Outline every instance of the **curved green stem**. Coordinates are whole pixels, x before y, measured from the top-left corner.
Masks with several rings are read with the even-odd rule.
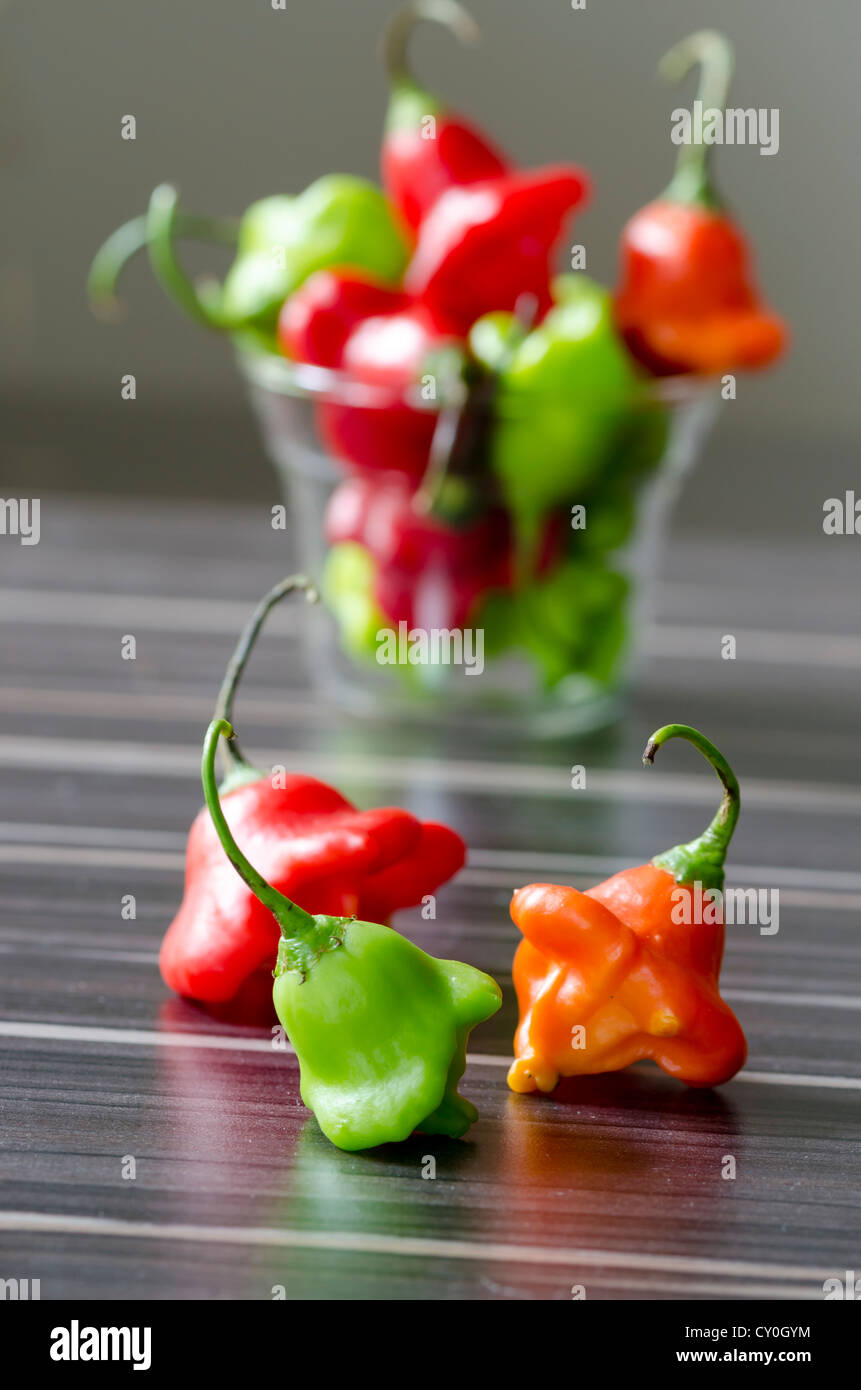
[[[148,240],[148,216],[143,214],[126,222],[107,238],[94,257],[87,279],[87,292],[92,311],[102,318],[117,318],[121,308],[117,293],[118,282],[125,265],[136,255],[146,248]],[[175,220],[175,234],[183,238],[217,245],[236,246],[239,222],[235,219],[215,219],[189,213],[177,212]]]
[[[664,56],[658,70],[661,77],[668,82],[679,83],[695,64],[700,64],[700,78],[696,99],[700,103],[703,114],[714,109],[721,111],[725,109],[734,66],[733,47],[724,35],[714,30],[701,30],[683,39]],[[719,200],[710,182],[708,164],[709,145],[692,142],[681,144],[673,179],[663,196],[672,201],[714,208],[720,206]]]
[[[297,590],[304,593],[308,602],[313,603],[319,600],[318,591],[311,581],[303,575],[292,575],[279,582],[260,601],[242,632],[227,666],[216,704],[214,719],[226,723],[232,721],[235,695],[251,652],[261,629],[271,609],[288,594]],[[252,770],[256,777],[260,775],[250,764],[242,752],[234,734],[230,734],[225,746],[228,757],[234,769],[241,771]]]
[[[735,828],[740,810],[740,788],[736,777],[729,764],[717,748],[697,730],[684,724],[670,724],[656,731],[649,740],[643,754],[644,765],[651,765],[658,749],[671,738],[683,737],[704,755],[716,772],[724,788],[723,798],[716,814],[704,833],[694,841],[673,848],[653,858],[653,863],[672,872],[677,882],[701,882],[704,887],[722,887],[724,876],[723,868],[728,846]]]
[[[205,295],[194,285],[181,266],[176,255],[174,241],[179,229],[178,192],[172,185],[163,184],[156,188],[151,196],[147,217],[147,243],[150,260],[156,278],[168,294],[173,297],[190,316],[205,326],[221,332],[240,326],[221,313],[218,302],[220,293]]]
[[[222,734],[228,741],[234,737],[233,728],[227,720],[215,718],[209,725],[204,739],[201,773],[206,804],[220,841],[230,862],[252,892],[275,916],[285,943],[292,947],[290,968],[306,971],[319,953],[321,937],[318,919],[306,912],[270,885],[250,863],[236,843],[222,810],[215,778],[215,755]]]
[[[382,62],[393,87],[406,87],[422,90],[411,70],[408,59],[409,42],[415,28],[423,21],[438,23],[445,27],[464,43],[474,43],[480,36],[480,31],[474,19],[456,0],[412,0],[393,15],[384,29],[381,41],[381,54]]]

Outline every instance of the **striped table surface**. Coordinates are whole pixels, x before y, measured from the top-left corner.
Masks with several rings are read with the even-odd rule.
[[[300,1102],[295,1057],[272,1047],[268,1021],[226,1010],[208,1012],[168,995],[155,968],[159,941],[181,897],[186,830],[200,803],[199,747],[221,674],[239,628],[259,595],[290,567],[286,543],[261,509],[45,497],[38,546],[0,537],[0,957],[0,1279],[39,1280],[42,1298],[226,1298],[441,1299],[567,1299],[581,1286],[589,1298],[823,1298],[822,1282],[861,1267],[859,1179],[861,820],[859,572],[851,537],[804,545],[679,540],[667,554],[644,665],[623,722],[596,735],[532,742],[349,719],[309,692],[295,651],[296,612],[277,612],[238,702],[244,743],[258,760],[329,778],[360,806],[397,803],[455,825],[470,845],[468,867],[438,895],[435,921],[405,911],[395,924],[431,953],[468,960],[501,980],[503,1010],[474,1034],[463,1089],[481,1112],[466,1141],[413,1140],[360,1155],[332,1149]],[[722,982],[750,1040],[748,1067],[720,1091],[687,1090],[647,1064],[622,1074],[565,1082],[552,1097],[513,1096],[504,1083],[516,1013],[510,970],[517,934],[507,913],[511,889],[533,879],[588,884],[698,832],[716,803],[717,782],[690,748],[672,744],[648,776],[639,766],[642,747],[653,727],[677,719],[701,727],[730,757],[742,782],[743,812],[729,862],[730,885],[779,890],[779,930],[730,927]],[[570,767],[586,767],[586,789],[571,791]],[[136,635],[136,660],[121,659],[121,637]],[[720,659],[724,634],[736,636],[736,660]],[[134,894],[136,919],[123,920],[122,899]]]

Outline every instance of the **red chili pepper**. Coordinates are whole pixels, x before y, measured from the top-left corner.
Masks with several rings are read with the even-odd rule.
[[[374,595],[384,615],[395,625],[403,620],[410,626],[460,628],[467,623],[477,599],[490,590],[508,588],[512,581],[512,555],[510,522],[502,508],[493,508],[464,526],[450,526],[421,508],[421,502],[408,480],[392,477],[380,482],[358,478],[343,482],[331,496],[325,519],[325,539],[333,545],[346,541],[358,542],[373,556],[377,565]]]
[[[431,353],[443,346],[446,340],[438,334],[424,306],[413,304],[401,311],[367,318],[357,324],[344,343],[340,364],[353,392],[364,386],[368,389],[369,405],[348,405],[336,400],[321,401],[317,417],[319,433],[331,451],[355,469],[376,474],[390,470],[405,473],[417,481],[426,471],[436,422],[436,411],[418,409],[405,402],[411,387],[417,387],[424,365]]]
[[[352,332],[363,319],[397,312],[410,302],[402,292],[347,269],[326,269],[315,273],[285,301],[279,317],[278,336],[282,352],[291,359],[333,369],[341,366],[345,345]]]
[[[513,310],[523,295],[534,296],[539,317],[551,304],[552,253],[567,214],[584,202],[588,187],[585,174],[573,166],[559,165],[450,189],[439,197],[421,225],[415,252],[405,274],[404,288],[425,306],[439,330],[464,336],[478,317],[495,310]]]
[[[616,320],[632,353],[654,374],[715,373],[737,368],[753,368],[768,365],[783,351],[787,338],[786,325],[763,305],[752,281],[749,250],[742,231],[724,210],[708,178],[706,145],[690,143],[681,146],[676,173],[664,195],[636,213],[624,228],[621,243],[621,282],[615,300]],[[724,109],[732,65],[732,51],[725,37],[712,31],[702,31],[685,39],[665,56],[660,71],[673,80],[681,79],[695,61],[703,66],[699,96],[703,111]]]
[[[441,23],[467,42],[478,36],[478,28],[467,12],[451,0],[417,0],[398,11],[390,21],[383,38],[383,60],[390,77],[391,93],[381,154],[382,183],[387,194],[409,228],[416,230],[437,197],[449,187],[495,178],[507,173],[508,163],[480,131],[450,110],[414,79],[407,62],[407,46],[414,28],[422,19]]]
[[[651,763],[659,746],[678,735],[692,742],[710,760],[725,787],[722,803],[710,826],[700,838],[657,855],[650,864],[626,870],[584,893],[563,885],[532,884],[515,892],[510,912],[524,937],[515,954],[513,975],[521,1013],[508,1085],[517,1092],[553,1090],[561,1077],[613,1071],[647,1058],[690,1086],[713,1086],[729,1080],[746,1061],[746,1041],[737,1019],[719,993],[719,975],[724,943],[722,899],[724,857],[739,814],[739,786],[734,774],[715,746],[688,725],[668,725],[657,731],[646,746],[644,762]],[[708,908],[697,914],[697,891]]]
[[[398,807],[359,811],[337,791],[314,778],[302,775],[267,776],[250,766],[236,746],[228,751],[233,767],[222,789],[223,811],[232,832],[240,838],[269,882],[310,912],[385,922],[394,911],[416,904],[454,874],[463,864],[466,848],[458,835],[443,825],[421,821]],[[256,971],[273,969],[280,936],[272,916],[237,875],[225,854],[205,807],[196,818],[189,833],[184,900],[162,943],[159,968],[168,987],[199,1001],[218,1003],[231,999]],[[268,611],[287,593],[300,588],[316,597],[307,580],[295,576],[282,582],[263,599],[241,638],[225,676],[215,717],[229,717],[237,685],[256,637]]]
[[[331,496],[324,521],[324,536],[331,546],[350,541],[361,545],[377,562],[373,594],[383,614],[394,624],[404,621],[411,627],[462,627],[469,623],[478,602],[494,591],[508,591],[515,582],[514,538],[509,513],[499,506],[488,507],[475,518],[453,523],[429,511],[424,486],[415,492],[410,481],[393,475],[381,480],[355,478],[342,483]],[[551,515],[543,527],[535,560],[535,574],[542,575],[556,563],[565,541],[564,517]]]
[[[429,314],[423,304],[410,303],[399,311],[367,318],[357,324],[345,342],[342,357],[342,369],[354,380],[390,393],[394,399],[401,399],[406,391],[420,379],[423,366],[431,354],[446,341],[437,331]]]

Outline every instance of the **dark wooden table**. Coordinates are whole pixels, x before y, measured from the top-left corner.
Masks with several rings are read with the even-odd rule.
[[[342,1154],[327,1144],[298,1098],[296,1059],[271,1047],[267,1027],[207,1013],[168,995],[155,968],[159,940],[181,896],[185,831],[200,803],[199,746],[223,666],[252,603],[290,566],[283,535],[270,530],[267,511],[45,497],[39,546],[0,537],[0,778],[0,1114],[0,1278],[39,1279],[42,1298],[271,1298],[277,1285],[290,1297],[421,1299],[569,1299],[576,1284],[591,1298],[822,1298],[822,1281],[861,1267],[859,1178],[861,819],[859,541],[814,536],[807,547],[690,538],[669,551],[646,662],[624,724],[587,738],[513,744],[347,721],[304,690],[289,615],[281,612],[259,649],[237,712],[244,743],[258,758],[325,775],[363,806],[394,801],[450,820],[470,842],[470,865],[439,897],[436,922],[405,912],[396,924],[433,953],[463,957],[499,977],[506,995],[501,1014],[474,1034],[464,1088],[482,1114],[465,1143],[418,1139],[368,1154]],[[744,809],[730,859],[730,884],[780,889],[780,932],[769,937],[742,925],[729,931],[723,984],[750,1038],[748,1068],[720,1092],[685,1090],[652,1067],[568,1084],[551,1098],[513,1096],[504,1083],[516,1008],[509,974],[516,934],[506,911],[511,887],[539,877],[587,884],[699,831],[716,801],[717,783],[690,748],[674,743],[648,775],[638,760],[647,733],[670,719],[696,724],[724,749],[742,778]],[[571,792],[571,764],[587,766],[587,790]],[[722,635],[737,637],[737,660],[720,659]],[[136,661],[121,660],[121,638],[136,636]],[[135,895],[136,920],[123,920],[121,900]],[[436,1156],[436,1179],[422,1178],[424,1154]],[[722,1178],[725,1155],[736,1158],[736,1179]]]

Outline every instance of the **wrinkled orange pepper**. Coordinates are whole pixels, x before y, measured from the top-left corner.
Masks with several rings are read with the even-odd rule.
[[[658,748],[671,737],[685,737],[707,757],[723,782],[724,794],[719,810],[702,837],[657,856],[651,862],[619,873],[584,893],[565,885],[533,884],[515,891],[510,914],[525,937],[515,955],[513,976],[521,1013],[508,1085],[516,1092],[551,1091],[562,1077],[618,1070],[647,1058],[691,1086],[712,1086],[729,1080],[744,1064],[747,1048],[740,1024],[719,993],[719,973],[725,941],[721,898],[726,850],[740,812],[739,784],[722,755],[703,735],[688,726],[676,724],[657,730],[647,745],[643,761],[650,765]],[[709,906],[698,914],[691,905],[705,901]]]

